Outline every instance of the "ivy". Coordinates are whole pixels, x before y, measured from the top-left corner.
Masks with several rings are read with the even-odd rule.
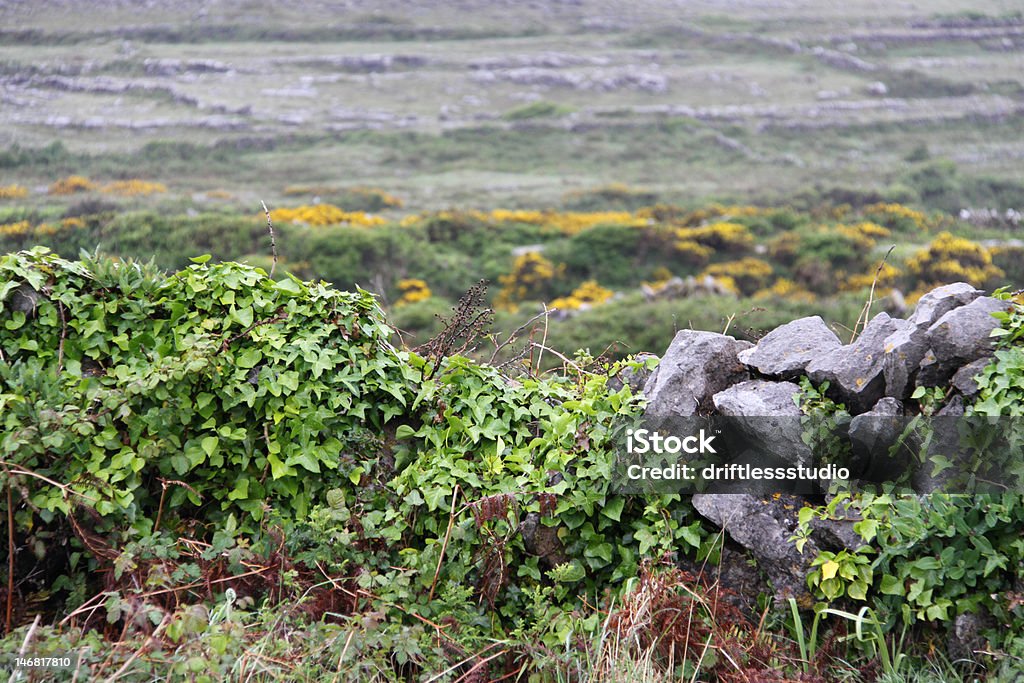
[[[165,589],[196,581],[215,562],[226,572],[242,573],[262,556],[282,565],[280,582],[306,595],[326,574],[371,607],[410,627],[455,616],[461,624],[458,639],[467,650],[512,632],[559,647],[580,624],[571,613],[625,587],[643,560],[681,551],[716,561],[717,544],[678,495],[622,497],[611,489],[616,424],[643,411],[639,397],[607,386],[616,371],[580,356],[567,374],[512,380],[496,369],[458,356],[427,358],[389,346],[391,331],[373,297],[287,276],[275,281],[259,268],[198,258],[178,273],[164,273],[149,265],[91,257],[66,262],[41,248],[0,257],[0,454],[3,482],[22,497],[15,501],[18,543],[71,543],[81,561],[58,582],[77,605],[89,596],[82,571],[110,565],[115,576]],[[108,595],[108,616],[117,621],[139,587],[125,585]]]

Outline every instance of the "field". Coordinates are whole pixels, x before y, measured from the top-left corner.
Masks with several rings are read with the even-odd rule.
[[[693,3],[544,3],[532,8],[473,2],[448,7],[411,3],[324,4],[308,11],[255,2],[237,5],[201,3],[133,10],[130,23],[116,6],[48,3],[5,3],[0,10],[0,76],[4,99],[0,145],[34,149],[60,141],[69,155],[56,160],[34,157],[0,166],[0,182],[40,186],[70,172],[103,177],[139,176],[166,183],[186,204],[212,189],[226,190],[245,208],[258,208],[258,198],[280,204],[286,185],[379,185],[418,209],[556,206],[567,192],[619,181],[644,187],[668,200],[729,199],[776,201],[815,187],[847,186],[879,191],[903,182],[907,159],[926,155],[954,160],[965,176],[1021,181],[1021,22],[1017,3],[929,2],[926,10],[858,0],[849,3]],[[177,142],[161,155],[146,144]]]

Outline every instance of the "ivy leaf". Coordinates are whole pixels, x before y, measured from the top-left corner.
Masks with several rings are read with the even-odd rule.
[[[603,515],[615,521],[620,521],[622,512],[624,505],[624,498],[621,496],[615,496],[608,500],[601,511]]]
[[[209,458],[213,458],[214,454],[218,451],[219,443],[219,438],[215,436],[209,436],[202,439],[201,446],[203,450]]]
[[[826,580],[834,578],[839,570],[840,566],[835,560],[829,560],[822,564],[821,571],[823,580]]]

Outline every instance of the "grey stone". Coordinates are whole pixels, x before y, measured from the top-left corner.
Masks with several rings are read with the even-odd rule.
[[[782,500],[762,500],[748,494],[695,494],[692,498],[693,507],[704,517],[722,529],[737,543],[750,551],[758,565],[768,576],[774,587],[776,600],[784,604],[787,599],[792,597],[803,603],[809,600],[806,583],[811,561],[819,552],[813,539],[809,540],[800,554],[790,539],[796,526],[796,512],[799,508],[799,502],[786,503]]]
[[[569,561],[562,542],[558,535],[559,527],[552,527],[544,525],[539,514],[535,512],[527,513],[521,529],[524,547],[527,552],[540,558],[547,566],[551,568]]]
[[[884,343],[883,372],[885,383],[885,395],[901,399],[908,398],[914,386],[914,380],[920,364],[927,352],[927,328],[912,325],[899,330],[887,337]]]
[[[12,310],[26,314],[27,317],[34,317],[38,304],[45,296],[37,291],[30,284],[24,283],[13,290],[10,296],[9,300]]]
[[[739,352],[751,346],[749,342],[738,341],[732,337],[712,332],[684,330],[677,333],[658,366],[647,381],[643,392],[649,401],[646,412],[648,416],[694,416],[699,408],[707,407],[712,395],[748,377],[744,367],[736,358]]]
[[[974,378],[992,362],[991,356],[984,356],[960,368],[953,376],[950,384],[959,391],[964,397],[971,398],[978,394],[979,388]]]
[[[835,400],[845,403],[852,415],[867,411],[885,394],[885,382],[883,372],[883,361],[885,353],[885,341],[895,332],[910,328],[911,322],[895,319],[883,312],[874,317],[866,326],[853,344],[840,347],[811,362],[807,367],[807,373],[816,386],[827,380],[830,384],[828,393]]]
[[[860,520],[860,515],[840,502],[836,505],[834,517],[818,518],[812,518],[810,525],[812,536],[819,545],[825,549],[854,551],[866,544],[864,540],[853,528],[854,524]]]
[[[944,315],[955,308],[966,305],[980,297],[984,293],[967,283],[959,282],[942,286],[934,289],[922,296],[909,320],[918,327],[929,327]]]
[[[953,622],[953,627],[949,632],[947,642],[947,654],[951,660],[964,660],[973,661],[977,652],[986,646],[987,640],[984,635],[984,631],[996,627],[997,623],[994,617],[985,611],[978,613],[962,613],[957,615]]]
[[[850,422],[849,437],[855,466],[857,471],[854,475],[872,481],[888,480],[895,473],[901,471],[905,463],[893,462],[889,452],[903,432],[905,426],[904,407],[900,401],[891,397],[886,397],[879,400],[870,411],[854,417]]]
[[[935,288],[921,298],[908,320],[912,325],[899,330],[885,340],[885,357],[883,361],[886,395],[902,399],[908,398],[913,389],[917,372],[929,349],[928,329],[944,315],[977,299],[983,293],[967,283],[959,282]]]
[[[1006,309],[1007,303],[991,297],[981,297],[966,305],[954,309],[944,314],[927,331],[929,351],[922,360],[919,367],[918,384],[925,386],[940,386],[948,382],[958,368],[991,353],[993,346],[991,332],[999,323],[991,314]]]
[[[739,383],[711,397],[716,410],[722,415],[736,419],[730,422],[759,444],[766,453],[788,463],[810,465],[812,461],[812,453],[809,446],[802,441],[801,411],[793,398],[801,392],[799,386],[790,382],[773,382],[762,380],[753,380]]]
[[[957,476],[963,472],[962,466],[970,458],[970,453],[962,442],[959,427],[960,420],[951,418],[961,418],[966,412],[965,402],[960,395],[954,395],[952,399],[936,413],[929,423],[932,429],[930,444],[927,449],[919,450],[919,457],[923,458],[923,462],[913,473],[911,480],[914,491],[923,494],[928,494],[942,490],[949,491]],[[932,455],[942,456],[943,460],[950,462],[954,465],[934,474],[931,462]]]
[[[842,343],[833,331],[829,329],[820,316],[815,316],[798,319],[781,326],[770,332],[758,342],[756,346],[740,353],[739,358],[743,363],[764,375],[791,378],[801,375],[810,362],[824,353],[840,347]]]

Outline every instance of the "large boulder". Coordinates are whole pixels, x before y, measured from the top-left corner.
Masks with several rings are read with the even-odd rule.
[[[805,369],[810,362],[823,354],[841,347],[842,343],[833,331],[829,329],[820,316],[813,316],[796,320],[778,327],[759,340],[755,347],[744,351],[739,354],[740,361],[764,375],[790,379],[803,374]]]
[[[908,398],[913,389],[918,369],[929,348],[928,331],[942,316],[977,299],[983,293],[967,283],[960,282],[939,287],[922,296],[908,320],[911,325],[903,327],[884,341],[885,356],[883,362],[886,395],[901,399]]]
[[[800,387],[790,382],[773,382],[761,380],[750,380],[733,386],[714,395],[712,401],[719,414],[731,418],[729,424],[738,428],[766,454],[790,464],[810,466],[812,460],[812,452],[802,439],[801,412],[794,399],[800,392]]]
[[[896,332],[908,329],[913,325],[909,321],[894,319],[884,312],[874,317],[865,327],[854,343],[837,348],[812,361],[807,367],[807,373],[816,386],[827,380],[830,384],[828,393],[835,400],[845,404],[852,414],[862,413],[870,409],[885,394],[885,382],[883,372],[886,340]]]
[[[699,408],[708,408],[711,396],[733,384],[749,378],[745,369],[737,358],[737,354],[752,345],[748,342],[739,341],[729,336],[711,332],[691,330],[683,330],[678,332],[656,368],[644,386],[644,393],[648,400],[647,416],[669,417],[673,416],[688,417],[697,414]]]
[[[791,539],[797,523],[798,499],[785,497],[775,500],[763,500],[748,494],[695,494],[692,498],[693,507],[704,517],[722,529],[737,543],[750,551],[759,566],[768,576],[775,590],[776,604],[784,604],[788,598],[796,598],[800,604],[809,607],[811,600],[806,583],[806,577],[810,569],[810,562],[818,555],[818,548],[812,538],[799,553]]]
[[[980,297],[968,304],[954,309],[941,316],[927,331],[929,350],[919,365],[918,384],[925,386],[939,386],[947,383],[959,367],[991,354],[993,347],[991,332],[999,324],[992,314],[1006,309],[1007,305],[1004,301],[990,297]]]

